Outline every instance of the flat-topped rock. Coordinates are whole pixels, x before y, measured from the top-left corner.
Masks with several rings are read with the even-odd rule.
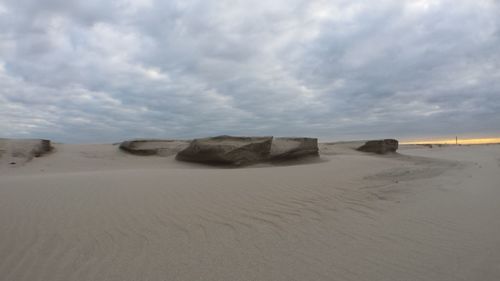
[[[189,141],[179,140],[166,140],[144,139],[139,139],[137,140],[131,140],[120,143],[119,148],[129,153],[137,155],[149,155],[168,156],[173,155],[184,149],[189,146]]]
[[[373,153],[384,154],[392,152],[396,152],[399,144],[397,140],[393,139],[385,139],[383,140],[374,140],[368,141],[363,145],[361,147],[357,148],[358,151],[369,152]]]
[[[275,160],[279,161],[284,160],[291,160],[306,157],[319,156],[318,142],[318,138],[288,138],[283,137],[279,138],[274,138],[272,143],[270,155],[270,160]]]
[[[39,157],[51,151],[52,147],[50,140],[42,139],[0,139],[0,157],[3,163],[7,163],[12,165],[23,164],[31,160],[36,157]]]
[[[183,161],[216,164],[226,164],[239,166],[248,164],[261,162],[267,160],[270,153],[273,137],[246,137],[224,136],[218,136],[209,138],[195,139],[190,143],[188,147],[178,153],[176,159]]]

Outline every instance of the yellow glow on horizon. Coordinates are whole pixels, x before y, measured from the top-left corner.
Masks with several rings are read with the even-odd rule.
[[[458,144],[483,144],[500,143],[500,138],[476,138],[462,139],[458,138]],[[401,144],[455,144],[457,140],[453,139],[428,139],[430,140],[410,141],[403,141],[399,143]]]

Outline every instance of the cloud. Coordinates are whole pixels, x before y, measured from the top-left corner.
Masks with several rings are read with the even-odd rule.
[[[137,137],[170,137],[187,138],[217,134],[260,135],[308,135],[331,139],[392,137],[405,138],[456,135],[500,135],[500,2],[491,0],[475,1],[348,1],[158,1],[153,0],[131,1],[49,1],[17,0],[0,3],[0,129],[3,137],[44,137],[67,142],[89,142],[114,141]]]

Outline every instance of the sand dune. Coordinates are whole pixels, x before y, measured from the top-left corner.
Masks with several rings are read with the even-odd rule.
[[[441,147],[434,148],[403,146],[400,154],[384,156],[366,154],[349,149],[353,144],[321,144],[321,162],[283,166],[260,165],[237,169],[216,168],[179,162],[172,157],[136,156],[121,152],[113,145],[55,145],[55,152],[19,167],[6,166],[0,169],[0,280],[299,280],[500,280],[500,205],[499,172],[500,146]]]

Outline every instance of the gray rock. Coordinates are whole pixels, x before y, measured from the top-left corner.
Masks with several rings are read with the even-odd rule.
[[[177,154],[176,159],[183,161],[216,164],[226,164],[239,166],[249,164],[261,162],[268,159],[271,147],[273,137],[245,137],[223,136],[218,136],[216,137],[197,139],[193,140],[188,147]]]
[[[32,150],[33,156],[35,157],[39,157],[47,153],[51,152],[53,148],[50,140],[42,139],[38,140],[34,140],[34,146]]]
[[[19,163],[23,164],[30,161],[35,157],[40,157],[47,153],[49,153],[53,148],[50,140],[42,139],[0,139],[0,157],[2,158],[2,162],[11,163]]]
[[[189,146],[189,141],[179,140],[164,140],[144,139],[139,140],[131,140],[120,143],[119,148],[129,153],[137,155],[149,155],[168,156],[173,155],[184,149]]]
[[[385,139],[383,140],[376,140],[368,141],[363,145],[361,147],[357,148],[358,151],[369,152],[373,153],[384,154],[392,152],[396,152],[398,148],[398,141],[394,139]]]
[[[270,155],[270,160],[277,161],[292,160],[305,157],[309,157],[311,156],[315,157],[319,156],[318,142],[318,138],[274,138],[272,143]]]

